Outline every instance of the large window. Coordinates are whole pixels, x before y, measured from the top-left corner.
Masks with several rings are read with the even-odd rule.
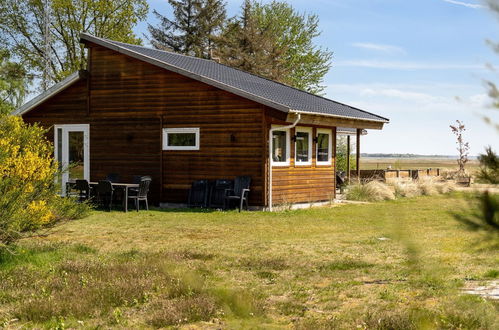
[[[163,150],[199,150],[200,146],[199,132],[200,132],[199,128],[163,128]]]
[[[312,155],[312,128],[296,128],[295,137],[295,165],[311,165]]]
[[[274,130],[272,134],[272,161],[273,165],[281,166],[285,166],[289,165],[289,130]]]
[[[317,165],[331,165],[332,151],[332,131],[325,129],[317,129],[317,145],[316,143],[317,148],[316,153],[317,159]]]

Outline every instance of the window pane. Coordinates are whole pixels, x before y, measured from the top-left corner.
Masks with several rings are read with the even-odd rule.
[[[317,149],[317,161],[322,162],[329,162],[329,134],[320,133],[318,134]]]
[[[310,161],[309,156],[309,133],[305,132],[297,132],[296,137],[296,161],[299,162],[308,162]]]
[[[80,131],[72,131],[68,133],[68,153],[70,169],[69,174],[69,179],[84,179],[84,132]]]
[[[272,155],[273,153],[273,161],[276,162],[284,162],[287,160],[286,139],[286,131],[274,131],[273,134],[273,141],[272,145],[273,149]]]
[[[196,134],[194,133],[168,133],[168,146],[182,146],[195,147],[196,145]]]

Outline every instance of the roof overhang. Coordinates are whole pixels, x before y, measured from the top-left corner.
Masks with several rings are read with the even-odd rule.
[[[34,108],[57,94],[75,83],[85,76],[85,71],[78,71],[73,73],[67,77],[63,80],[57,83],[39,95],[35,97],[14,111],[13,110],[12,115],[22,116]]]
[[[322,126],[340,127],[356,129],[370,129],[381,130],[386,123],[387,122],[381,121],[377,121],[365,120],[347,117],[327,115],[328,114],[319,114],[304,112],[298,112],[294,111],[287,114],[286,122],[293,122],[298,114],[301,115],[300,124],[304,124]]]

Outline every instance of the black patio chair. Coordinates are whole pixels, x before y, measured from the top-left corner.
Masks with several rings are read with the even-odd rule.
[[[114,191],[111,181],[107,180],[101,180],[95,188],[98,201],[104,207],[106,207],[111,211],[112,204]]]
[[[234,185],[233,180],[221,179],[217,179],[211,187],[210,197],[209,202],[209,207],[224,207],[225,201],[226,190],[232,190]]]
[[[134,194],[132,190],[132,194],[128,196],[128,199],[132,199],[135,201],[135,205],[138,213],[140,206],[140,201],[145,201],[146,209],[146,210],[150,210],[148,208],[148,200],[147,198],[151,181],[151,177],[147,176],[143,176],[140,181],[138,190],[136,194]]]
[[[193,182],[189,191],[188,200],[188,207],[194,207],[196,206],[201,207],[206,207],[208,200],[208,180],[198,180]]]
[[[249,188],[251,183],[251,177],[247,176],[240,176],[235,178],[234,185],[234,189],[229,189],[224,192],[226,192],[224,202],[224,210],[228,204],[230,207],[231,201],[239,201],[239,211],[240,213],[245,203],[247,211],[249,208],[248,201],[248,197],[250,190]]]
[[[152,180],[151,176],[147,175],[134,175],[132,179],[132,183],[135,184],[140,184],[143,179],[147,179]],[[139,188],[129,188],[129,194],[130,192],[133,194],[137,194],[139,190]]]
[[[119,182],[120,178],[119,174],[114,173],[111,173],[107,174],[107,175],[105,180],[107,181],[111,181],[109,182],[115,183]]]
[[[76,194],[71,194],[71,196],[78,198],[79,201],[82,202],[90,199],[91,195],[91,191],[92,189],[89,184],[88,180],[83,180],[77,179],[72,189],[76,190]]]

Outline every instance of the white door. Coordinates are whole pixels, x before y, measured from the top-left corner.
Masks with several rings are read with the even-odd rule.
[[[61,188],[60,190],[62,195],[66,195],[66,183],[71,180],[81,179],[90,180],[89,157],[89,124],[72,124],[70,125],[55,125],[54,130],[54,137],[55,155],[60,167],[63,171],[61,177],[57,178]]]

